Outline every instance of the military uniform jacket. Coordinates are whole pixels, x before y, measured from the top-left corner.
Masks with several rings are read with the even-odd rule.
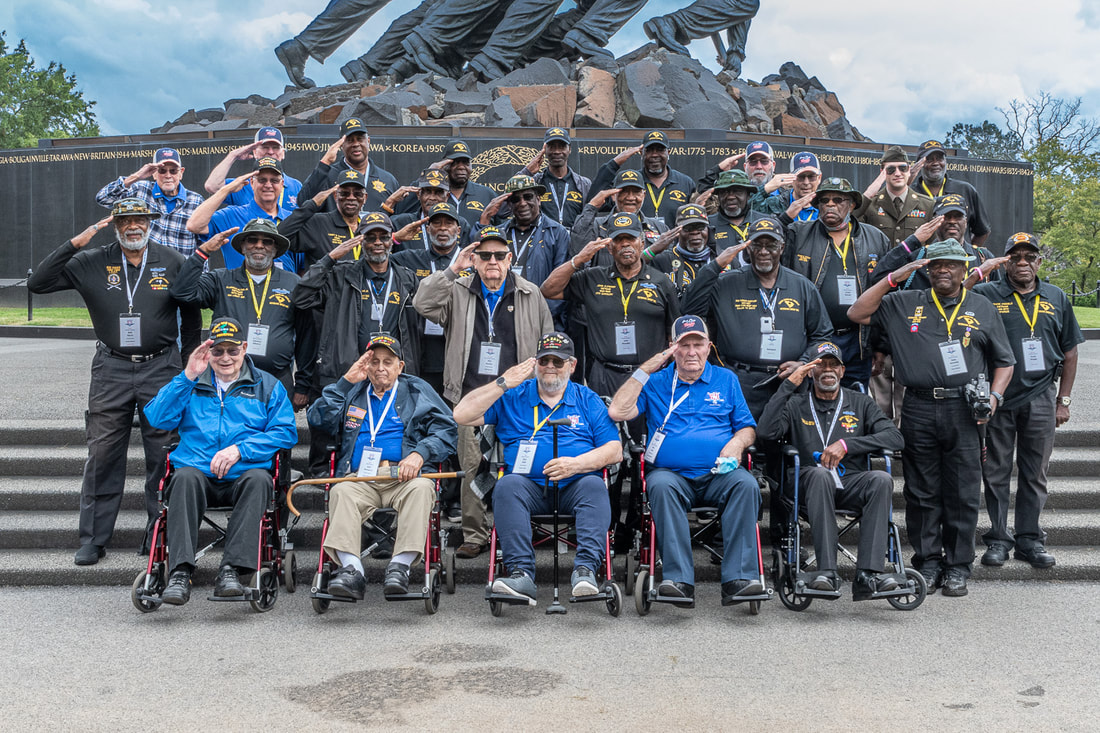
[[[366,182],[367,198],[362,208],[368,211],[382,211],[381,206],[399,186],[394,176],[374,163],[369,163]],[[299,206],[319,193],[332,187],[343,170],[353,170],[342,156],[339,161],[330,166],[320,161],[304,183],[298,196]],[[322,209],[324,211],[337,211],[334,199],[330,196],[326,201]]]
[[[832,326],[818,290],[804,277],[784,267],[780,268],[774,288],[775,307],[773,312],[764,307],[760,292],[760,283],[751,265],[720,274],[717,262],[712,261],[701,269],[681,300],[681,312],[707,317],[714,326],[712,336],[718,355],[727,367],[737,363],[755,366],[777,366],[783,362],[797,360],[808,361],[815,356],[817,344],[830,338]],[[780,359],[761,360],[761,318],[765,316],[773,317],[773,330],[783,332]]]
[[[852,214],[853,218],[877,228],[887,236],[891,247],[897,245],[915,233],[916,229],[931,220],[934,200],[909,188],[903,198],[900,214],[895,213],[892,195],[884,188],[876,196],[864,199],[864,205]]]
[[[784,380],[777,391],[770,399],[757,425],[757,436],[763,440],[778,441],[786,438],[798,449],[802,467],[814,465],[813,452],[823,450],[821,435],[825,436],[830,444],[843,439],[848,449],[842,461],[846,474],[867,470],[866,454],[899,450],[905,445],[900,431],[868,395],[845,388],[840,389],[843,401],[840,407],[840,415],[835,417],[835,425],[829,433],[839,399],[831,401],[816,400],[808,378],[796,388],[789,380]],[[820,436],[815,427],[815,418],[821,431]]]

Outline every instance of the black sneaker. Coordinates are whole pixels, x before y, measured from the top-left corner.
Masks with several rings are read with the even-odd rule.
[[[1034,568],[1039,569],[1043,569],[1051,567],[1055,565],[1056,561],[1053,555],[1046,551],[1043,544],[1037,544],[1029,548],[1024,548],[1016,547],[1013,558],[1027,562]]]
[[[341,567],[331,577],[328,584],[328,593],[335,596],[357,600],[364,600],[366,588],[366,579],[359,571],[350,565]]]
[[[220,569],[214,585],[213,595],[216,597],[237,597],[245,595],[245,590],[240,581],[239,575],[236,569],[229,565],[223,565]]]
[[[944,571],[942,567],[932,567],[930,568],[922,568],[920,571],[926,583],[927,593],[931,595],[944,584]]]
[[[1010,547],[1006,544],[1001,542],[991,542],[987,549],[981,557],[981,565],[997,567],[1003,566],[1007,558]]]
[[[192,586],[191,573],[183,569],[172,572],[170,576],[166,587],[161,596],[163,602],[170,605],[181,606],[185,604],[189,601]]]
[[[89,544],[83,544],[74,555],[74,564],[80,566],[86,566],[95,564],[106,555],[105,547]]]
[[[956,568],[950,568],[946,571],[941,593],[943,596],[954,597],[959,597],[966,596],[968,592],[966,575],[960,570]]]
[[[383,586],[383,591],[384,595],[402,595],[408,593],[409,583],[410,566],[395,562],[390,562],[386,568]]]

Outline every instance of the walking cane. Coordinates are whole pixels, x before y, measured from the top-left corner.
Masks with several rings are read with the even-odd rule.
[[[553,514],[553,544],[554,550],[553,560],[554,564],[553,573],[554,586],[553,595],[553,601],[547,609],[545,614],[567,614],[567,609],[559,602],[559,493],[559,483],[555,480],[554,485]],[[553,458],[558,458],[558,426],[571,425],[571,420],[566,417],[547,421],[553,428]],[[544,477],[544,492],[549,486],[549,477]]]

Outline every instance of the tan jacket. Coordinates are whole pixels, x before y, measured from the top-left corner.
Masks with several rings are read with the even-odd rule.
[[[411,304],[422,316],[443,326],[446,342],[443,376],[444,392],[443,396],[453,404],[459,402],[471,348],[471,337],[479,301],[478,293],[474,289],[475,278],[471,275],[457,276],[449,267],[422,280]],[[543,335],[554,330],[553,320],[546,302],[537,286],[524,278],[509,274],[514,280],[515,327],[517,355],[521,361],[535,356],[538,342]],[[501,372],[513,365],[501,364]]]

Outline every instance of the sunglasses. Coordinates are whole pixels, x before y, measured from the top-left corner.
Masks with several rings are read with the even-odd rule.
[[[487,262],[491,260],[503,261],[510,255],[510,251],[479,251],[474,253],[484,262]]]
[[[822,196],[818,198],[818,203],[822,205],[828,204],[839,205],[846,203],[851,203],[851,198],[844,196]]]
[[[521,194],[512,194],[508,199],[508,203],[515,204],[521,201],[530,203],[536,201],[538,198],[536,194],[532,192],[525,192]]]
[[[266,246],[275,247],[275,240],[267,237],[263,237],[255,235],[250,235],[245,238],[245,244],[259,244]]]
[[[365,199],[367,196],[367,192],[363,189],[354,186],[340,187],[335,194],[339,197],[346,198]]]
[[[232,357],[238,357],[241,353],[241,348],[239,347],[227,348],[229,349],[217,348],[213,348],[209,351],[212,357],[219,358],[227,354]]]
[[[1018,253],[1009,255],[1010,262],[1026,262],[1030,264],[1037,262],[1040,256],[1036,253]]]
[[[806,172],[804,173],[800,173],[796,175],[796,179],[803,181],[814,180],[820,177],[820,174],[812,172]]]
[[[539,366],[552,366],[559,369],[563,367],[566,361],[556,356],[548,356],[539,357],[538,362]]]
[[[889,165],[885,167],[885,171],[887,175],[892,175],[896,172],[900,172],[904,173],[909,171],[910,167],[908,164],[901,164],[897,165]]]
[[[708,225],[702,224],[689,224],[684,226],[683,224],[682,231],[690,233],[697,233],[705,231],[708,227]]]
[[[175,175],[179,173],[180,169],[175,166],[167,167],[169,166],[162,166],[157,169],[158,173],[165,175]]]
[[[362,234],[364,244],[365,243],[383,242],[390,240],[390,234],[383,232],[374,231]]]
[[[778,252],[781,246],[779,242],[762,243],[757,240],[749,243],[749,248],[755,250],[761,250],[769,252]]]

